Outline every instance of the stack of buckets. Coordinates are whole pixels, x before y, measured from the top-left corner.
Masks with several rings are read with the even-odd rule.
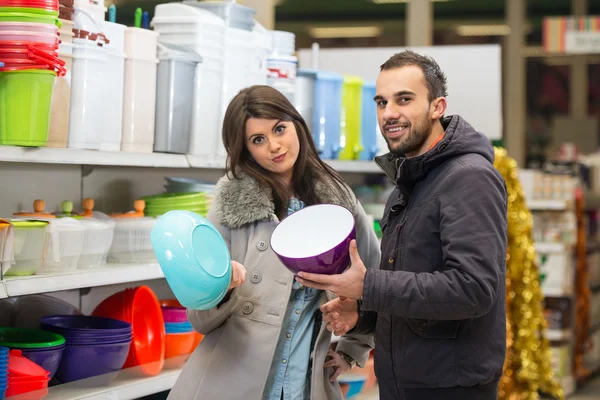
[[[47,145],[51,101],[53,86],[56,76],[62,76],[66,73],[64,61],[59,58],[57,53],[59,41],[58,31],[61,24],[58,18],[59,10],[59,0],[0,0],[0,63],[5,64],[0,69],[0,145],[43,146]]]

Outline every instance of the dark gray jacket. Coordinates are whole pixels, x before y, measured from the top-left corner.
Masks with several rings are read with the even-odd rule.
[[[418,157],[404,158],[390,154],[377,158],[377,163],[396,184],[396,188],[388,200],[382,222],[382,258],[380,269],[370,268],[366,274],[361,313],[355,333],[367,333],[376,327],[375,367],[382,399],[400,399],[400,388],[427,388],[482,385],[500,379],[505,357],[505,262],[507,242],[507,194],[504,180],[493,165],[493,148],[488,138],[477,132],[458,115],[443,119],[445,136],[433,149]]]

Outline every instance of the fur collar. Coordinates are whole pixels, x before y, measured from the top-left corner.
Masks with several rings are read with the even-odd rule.
[[[232,179],[226,175],[218,181],[215,189],[212,207],[215,211],[220,224],[235,229],[247,224],[263,221],[278,221],[274,208],[271,191],[262,189],[254,178],[245,175],[237,179]],[[325,204],[335,204],[343,206],[354,212],[356,201],[353,193],[349,187],[345,187],[349,193],[351,203],[340,198],[331,188],[332,182],[317,181],[315,188],[316,193],[321,202]]]

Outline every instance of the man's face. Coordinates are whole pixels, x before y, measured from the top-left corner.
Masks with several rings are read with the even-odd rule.
[[[377,107],[377,115],[381,131],[388,145],[390,151],[395,154],[411,157],[422,153],[426,142],[432,131],[433,123],[431,107],[428,97],[428,90],[422,70],[416,65],[381,71],[376,82],[376,95],[375,100]]]

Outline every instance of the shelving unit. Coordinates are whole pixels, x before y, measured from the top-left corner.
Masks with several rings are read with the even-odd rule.
[[[226,158],[222,156],[203,156],[157,153],[144,153],[110,152],[90,150],[41,148],[30,148],[6,146],[0,146],[0,162],[32,163],[47,164],[114,166],[164,168],[187,168],[224,170],[226,165]],[[340,173],[367,173],[378,174],[383,173],[374,162],[364,161],[349,161],[327,160],[325,162]]]
[[[77,400],[81,399],[90,400],[119,400],[132,399],[166,391],[171,389],[179,376],[181,369],[164,370],[159,375],[152,377],[141,377],[137,371],[139,367],[122,370],[116,378],[107,384],[106,381],[108,380],[106,376],[99,376],[49,388],[47,396],[43,397],[46,400]],[[15,396],[11,399],[18,400],[20,396]],[[29,394],[34,395],[36,391]],[[10,397],[5,400],[11,400]]]
[[[74,272],[48,275],[35,275],[23,277],[6,277],[1,287],[5,289],[6,296],[11,297],[76,289],[112,285],[165,278],[158,264],[135,265],[133,264],[106,264],[108,265],[88,270],[78,270]],[[2,294],[0,291],[0,298]]]

